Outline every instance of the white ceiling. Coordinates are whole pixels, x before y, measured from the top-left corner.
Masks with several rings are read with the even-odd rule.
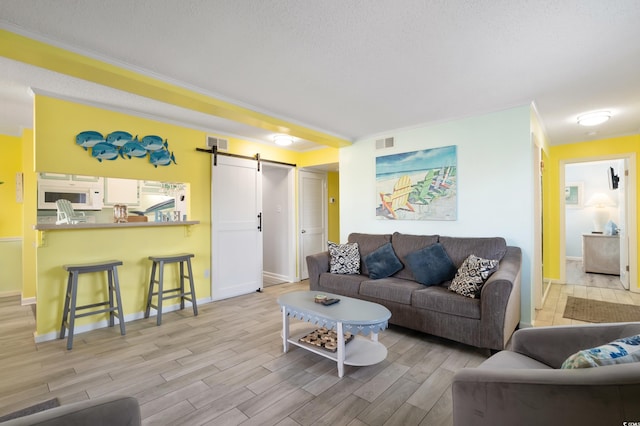
[[[640,133],[640,1],[634,0],[447,0],[326,0],[313,2],[293,0],[137,0],[133,1],[75,0],[0,0],[0,27],[39,40],[138,71],[259,111],[351,140],[386,134],[391,130],[486,113],[534,102],[552,145]],[[272,133],[216,117],[182,109],[6,59],[0,57],[0,133],[19,134],[19,127],[31,127],[32,111],[28,87],[65,97],[167,118],[205,130],[268,142]],[[615,113],[613,119],[595,129],[575,125],[578,113],[605,108]],[[293,149],[304,150],[314,145],[301,140]]]

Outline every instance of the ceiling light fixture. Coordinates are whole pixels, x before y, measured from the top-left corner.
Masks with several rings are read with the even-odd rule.
[[[288,146],[292,144],[293,142],[293,137],[284,134],[274,135],[273,139],[276,145],[283,146]]]
[[[577,117],[577,121],[579,125],[586,126],[595,126],[603,123],[607,121],[611,118],[611,111],[597,111],[583,114]]]

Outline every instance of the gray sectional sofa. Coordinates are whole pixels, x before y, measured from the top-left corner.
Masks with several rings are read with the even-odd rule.
[[[306,257],[311,291],[326,292],[367,300],[386,306],[392,313],[390,323],[478,347],[502,351],[520,322],[521,251],[519,247],[507,246],[504,238],[467,238],[432,235],[410,235],[397,233],[391,234],[368,234],[352,233],[348,239],[349,243],[358,243],[360,258],[360,274],[342,274],[330,273],[330,252],[319,253]],[[467,297],[449,290],[450,280],[438,285],[427,286],[417,282],[407,260],[409,255],[439,242],[455,266],[459,268],[470,254],[486,259],[499,260],[498,268],[487,279],[476,298]],[[394,252],[402,264],[402,269],[388,278],[370,279],[365,258],[387,243],[391,243]]]

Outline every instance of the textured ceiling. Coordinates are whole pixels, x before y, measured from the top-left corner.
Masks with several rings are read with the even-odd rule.
[[[106,1],[102,0],[0,0],[0,27],[86,55],[136,70],[243,106],[351,140],[384,133],[396,129],[469,116],[535,102],[552,145],[640,133],[640,2],[635,0],[537,0],[416,1],[327,0],[315,2],[288,0],[257,1],[169,0]],[[268,132],[199,113],[195,113],[88,83],[5,59],[0,62],[0,90],[1,106],[0,131],[32,116],[25,87],[31,86],[62,95],[174,118],[198,127],[268,141]],[[611,109],[616,116],[597,129],[581,128],[574,123],[578,113],[596,109]]]

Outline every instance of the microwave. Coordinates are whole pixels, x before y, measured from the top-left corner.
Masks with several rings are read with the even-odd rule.
[[[77,181],[69,182],[58,182],[38,181],[38,209],[57,209],[56,202],[59,199],[66,199],[70,201],[75,210],[101,210],[103,207],[103,186],[92,182],[81,182]]]

